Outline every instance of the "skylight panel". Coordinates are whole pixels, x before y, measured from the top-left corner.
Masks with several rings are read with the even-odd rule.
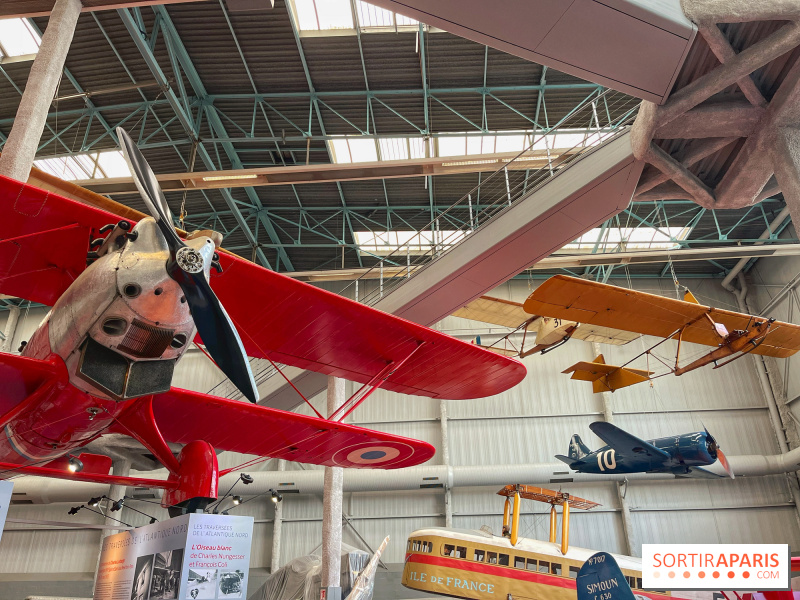
[[[299,29],[305,30],[355,29],[349,0],[294,0]]]
[[[334,163],[339,164],[344,164],[356,162],[371,162],[378,161],[378,156],[376,143],[376,139],[355,137],[351,138],[341,137],[343,138],[335,138],[329,141]]]
[[[407,138],[381,138],[379,140],[380,156],[381,160],[403,160],[409,158],[409,142]]]
[[[438,151],[438,156],[462,156],[467,154],[467,136],[454,136],[450,137],[441,137],[437,139]]]
[[[422,255],[432,251],[435,243],[437,250],[444,250],[462,240],[466,235],[466,231],[452,230],[432,231],[428,230],[419,232],[390,230],[388,231],[358,231],[354,232],[355,241],[361,255],[368,255],[386,256],[396,251],[398,255]]]
[[[362,27],[394,27],[394,12],[358,0],[357,4],[359,22]]]
[[[562,249],[569,252],[588,253],[593,252],[604,253],[624,251],[664,250],[678,248],[682,240],[686,239],[689,233],[689,228],[683,227],[665,227],[661,228],[643,227],[628,228],[608,227],[603,230],[599,228],[592,229],[577,240],[566,245]]]
[[[18,19],[0,19],[0,51],[4,56],[11,57],[20,56],[37,53],[41,42],[41,38],[37,32],[36,33],[26,19]]]
[[[131,175],[130,171],[121,151],[100,152],[97,159],[98,164],[107,177],[126,177]]]
[[[131,175],[121,151],[110,150],[97,153],[85,154],[78,154],[71,156],[39,159],[34,162],[35,167],[56,177],[66,180],[93,179],[101,179],[107,177],[125,177]]]
[[[370,162],[378,160],[376,143],[374,139],[353,138],[348,140],[351,159],[352,162]]]
[[[403,27],[416,27],[420,23],[416,20],[359,0],[356,3],[357,7],[358,17],[361,28],[367,31],[373,29]]]

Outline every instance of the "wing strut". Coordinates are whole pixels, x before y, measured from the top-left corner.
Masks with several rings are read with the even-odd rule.
[[[426,342],[418,342],[416,347],[404,358],[400,362],[394,361],[391,362],[368,382],[362,385],[353,395],[331,414],[328,420],[332,421],[337,420],[341,422],[367,398],[375,391],[381,387],[389,378],[393,374],[421,348]],[[337,419],[336,418],[341,411],[346,411]]]

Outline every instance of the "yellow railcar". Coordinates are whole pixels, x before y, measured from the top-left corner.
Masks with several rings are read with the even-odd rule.
[[[409,536],[402,579],[403,586],[416,590],[472,600],[575,600],[578,569],[597,551],[572,547],[562,555],[561,544],[520,538],[514,546],[508,537],[498,537],[484,531],[463,530],[434,527],[415,531]],[[666,591],[642,591],[641,561],[633,557],[613,555],[635,595],[657,600],[664,600],[671,595]]]

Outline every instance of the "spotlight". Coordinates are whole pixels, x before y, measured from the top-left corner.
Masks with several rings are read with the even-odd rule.
[[[282,495],[278,492],[274,490],[270,490],[271,494],[271,499],[273,503],[277,504],[277,503],[282,501]]]
[[[73,515],[77,514],[82,507],[83,506],[75,506],[77,507],[72,507],[68,512],[69,515]]]
[[[244,473],[240,473],[240,480],[241,480],[243,484],[248,485],[254,482],[253,477],[248,474]]]
[[[235,505],[239,505],[242,501],[242,497],[237,495],[236,495],[232,498],[234,506]]]
[[[91,507],[97,507],[102,499],[102,495],[101,497],[96,497],[92,498],[88,501],[88,505]]]
[[[68,470],[73,473],[76,473],[82,471],[84,466],[82,461],[76,457],[72,455],[68,455],[69,460],[68,461]]]
[[[125,497],[124,499],[124,497],[119,500],[115,501],[112,505],[111,509],[111,512],[115,512],[121,510],[124,504]]]

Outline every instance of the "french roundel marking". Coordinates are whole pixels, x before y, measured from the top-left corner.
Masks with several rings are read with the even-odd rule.
[[[380,465],[405,460],[414,454],[414,448],[405,443],[389,441],[385,442],[367,442],[339,450],[332,459],[336,463],[345,466],[363,466]]]

